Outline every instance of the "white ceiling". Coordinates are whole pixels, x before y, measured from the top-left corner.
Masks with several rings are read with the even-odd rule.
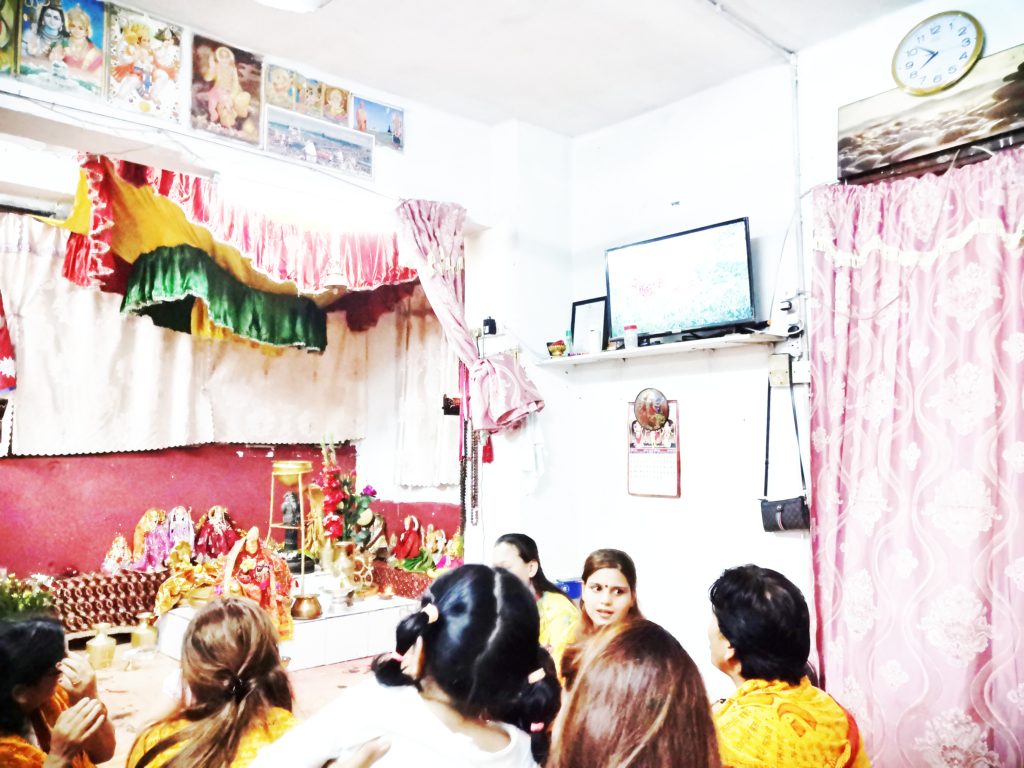
[[[336,0],[314,13],[298,14],[266,7],[249,0],[130,0],[131,5],[248,49],[308,64],[315,69],[338,77],[339,84],[356,84],[393,94],[399,106],[407,99],[490,124],[513,118],[571,136],[589,132],[670,103],[734,77],[783,60],[780,54],[736,26],[729,17],[739,17],[788,50],[799,50],[896,9],[913,4],[914,0],[383,0]]]

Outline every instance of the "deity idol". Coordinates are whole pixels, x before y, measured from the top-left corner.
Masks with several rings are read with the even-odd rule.
[[[259,530],[253,526],[247,533],[245,538],[234,545],[225,562],[224,573],[223,594],[229,596],[246,597],[256,602],[269,614],[277,629],[281,640],[291,640],[293,629],[293,621],[290,613],[291,601],[290,592],[292,577],[286,563],[259,540]]]
[[[197,527],[197,533],[195,543],[195,553],[197,562],[202,563],[227,554],[240,538],[241,534],[228,513],[226,508],[218,505],[211,508],[207,514],[202,517]]]

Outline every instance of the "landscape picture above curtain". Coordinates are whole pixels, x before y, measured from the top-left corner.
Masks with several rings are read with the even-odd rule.
[[[341,313],[329,314],[326,327],[327,350],[317,356],[286,348],[272,358],[246,346],[201,339],[155,326],[149,318],[120,314],[118,295],[83,288],[61,277],[67,232],[18,215],[2,214],[0,218],[0,287],[18,360],[18,386],[12,395],[13,425],[11,452],[17,455],[60,455],[145,450],[205,443],[318,443],[326,433],[338,441],[360,439],[366,435],[367,361],[366,333],[351,333]]]
[[[942,175],[861,186],[828,186],[814,195],[814,257],[809,322],[812,346],[812,396],[813,556],[818,637],[824,685],[856,718],[875,766],[1024,766],[1024,407],[1024,150],[1016,149]]]

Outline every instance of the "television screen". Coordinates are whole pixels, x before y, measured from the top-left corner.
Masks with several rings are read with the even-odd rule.
[[[636,324],[639,333],[653,336],[741,325],[754,321],[748,219],[742,218],[610,249],[606,253],[606,268],[609,314],[609,336],[622,338],[625,324]]]

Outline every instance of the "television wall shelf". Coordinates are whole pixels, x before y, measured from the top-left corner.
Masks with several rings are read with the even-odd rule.
[[[536,362],[537,366],[566,368],[573,366],[639,358],[652,357],[690,352],[763,344],[772,344],[786,341],[787,337],[764,333],[735,333],[717,337],[683,341],[596,353],[544,359]]]

